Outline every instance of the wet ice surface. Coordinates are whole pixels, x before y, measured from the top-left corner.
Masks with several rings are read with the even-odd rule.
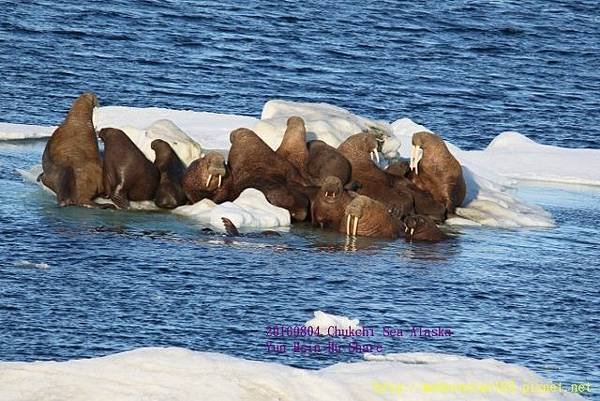
[[[596,285],[599,275],[597,222],[600,217],[600,191],[585,187],[521,187],[517,195],[550,211],[558,226],[548,229],[453,228],[456,238],[441,244],[407,244],[402,240],[391,242],[360,238],[350,242],[336,233],[317,232],[305,226],[295,226],[281,237],[224,237],[220,234],[202,233],[194,222],[169,213],[113,211],[72,208],[58,209],[53,198],[36,186],[26,182],[13,170],[31,165],[40,159],[44,142],[0,142],[0,234],[1,238],[0,299],[1,319],[0,360],[69,359],[107,354],[145,346],[177,346],[311,368],[322,367],[338,361],[361,359],[361,354],[340,353],[338,357],[327,354],[269,353],[266,349],[266,325],[303,325],[318,310],[359,319],[361,326],[375,326],[377,336],[368,340],[383,344],[385,352],[440,352],[495,359],[527,366],[548,379],[579,383],[598,376],[595,356],[590,352],[597,340],[592,329],[600,324]],[[408,328],[412,325],[451,327],[452,337],[435,339],[405,337],[399,340],[381,336],[382,326]],[[16,267],[19,261],[48,265],[47,269]],[[328,338],[307,340],[325,346]],[[277,341],[293,345],[294,338],[284,338]]]

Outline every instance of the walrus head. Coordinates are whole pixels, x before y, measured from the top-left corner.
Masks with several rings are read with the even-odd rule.
[[[297,116],[292,116],[288,118],[287,123],[287,129],[299,127],[305,132],[306,131],[305,127],[305,123],[303,119],[301,117]]]
[[[337,149],[352,163],[356,163],[369,162],[369,160],[374,161],[378,164],[380,160],[379,157],[379,143],[375,134],[362,132],[351,136],[344,141]]]
[[[322,180],[320,192],[326,202],[331,203],[336,202],[339,198],[343,191],[343,186],[342,182],[338,177],[334,176],[328,176]]]
[[[122,133],[124,134],[124,132],[118,129],[112,128],[102,128],[98,134],[98,137],[105,143],[107,142],[106,141],[110,139],[110,137],[117,134]]]
[[[89,121],[93,124],[93,112],[95,108],[99,106],[98,98],[95,93],[91,92],[85,92],[80,95],[73,103],[66,117],[65,121]]]
[[[445,235],[430,218],[420,215],[409,215],[404,218],[403,222],[405,226],[405,238],[407,242],[418,241],[439,241],[447,238]]]
[[[437,135],[430,132],[423,131],[417,133],[413,135],[412,140],[412,144],[410,160],[410,169],[418,175],[418,164],[423,157],[424,152],[428,150],[430,151],[433,147],[441,145],[445,146],[443,139]]]
[[[371,199],[367,197],[362,195],[358,195],[348,204],[345,210],[344,214],[346,217],[346,235],[357,236],[358,224],[363,215],[365,207],[366,209],[372,201]]]
[[[221,187],[223,178],[227,175],[226,165],[224,156],[220,153],[215,151],[210,151],[200,161],[200,166],[201,170],[200,174],[201,178],[201,184],[208,190],[214,190]]]

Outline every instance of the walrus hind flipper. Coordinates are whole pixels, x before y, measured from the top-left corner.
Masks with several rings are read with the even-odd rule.
[[[239,236],[240,234],[237,228],[231,220],[225,217],[222,217],[221,219],[224,225],[224,227],[228,236]]]
[[[116,206],[120,209],[125,209],[129,208],[129,201],[125,195],[121,192],[116,192],[112,194],[110,198]]]

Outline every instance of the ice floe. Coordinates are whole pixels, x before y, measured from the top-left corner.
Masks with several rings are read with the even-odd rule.
[[[549,382],[527,368],[490,359],[480,360],[453,355],[418,353],[383,355],[367,355],[365,361],[350,363],[340,363],[318,370],[307,370],[270,362],[251,361],[215,353],[198,352],[180,348],[142,348],[103,357],[62,362],[0,362],[0,399],[15,401],[52,400],[90,401],[169,400],[173,401],[202,400],[258,401],[271,400],[315,401],[428,400],[462,401],[541,400],[585,400],[581,396],[570,392],[570,387]]]
[[[322,311],[314,311],[314,317],[308,321],[303,325],[306,327],[313,327],[314,329],[319,328],[319,334],[323,336],[327,335],[329,327],[333,326],[342,329],[346,329],[350,328],[355,329],[360,329],[359,323],[359,319],[350,319],[345,316],[340,316],[326,313]]]

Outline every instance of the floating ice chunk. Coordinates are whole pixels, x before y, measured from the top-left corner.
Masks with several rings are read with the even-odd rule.
[[[144,130],[158,120],[169,120],[196,142],[209,149],[226,149],[230,147],[229,135],[232,130],[242,127],[252,128],[258,120],[254,117],[183,110],[174,110],[154,107],[148,108],[139,108],[119,106],[99,107],[94,115],[95,124],[98,128],[111,127],[122,129],[126,127],[135,128],[139,130]]]
[[[50,137],[57,127],[55,126],[43,126],[33,125],[17,124],[0,122],[0,140],[12,140],[33,139]]]
[[[287,119],[291,116],[299,116],[304,119],[307,131],[307,140],[320,139],[332,146],[337,147],[350,136],[365,130],[380,134],[385,140],[390,139],[389,143],[384,142],[383,153],[388,157],[394,157],[399,146],[398,139],[392,136],[392,127],[386,122],[373,120],[353,114],[345,109],[325,103],[303,103],[278,100],[270,100],[264,105],[261,118],[254,127],[254,131],[273,149],[277,149],[281,142],[286,128]]]
[[[215,353],[198,352],[180,348],[141,348],[132,351],[101,357],[61,362],[48,361],[28,362],[0,362],[0,376],[2,380],[0,398],[14,400],[56,399],[78,401],[98,401],[159,400],[188,401],[201,399],[238,401],[289,400],[310,401],[423,400],[427,401],[442,400],[452,401],[479,400],[499,401],[503,400],[528,401],[547,400],[584,401],[583,397],[564,388],[564,392],[531,390],[533,385],[550,383],[527,368],[490,359],[479,360],[460,356],[428,353],[380,355],[366,355],[366,362],[340,363],[318,370],[301,369],[276,363],[246,360]],[[460,390],[450,391],[447,384],[477,385],[470,391]]]
[[[336,326],[340,329],[345,329],[349,328],[356,329],[360,329],[359,323],[359,319],[350,319],[345,316],[341,316],[330,314],[320,311],[314,311],[314,317],[305,323],[304,326],[307,327],[319,328],[319,334],[325,336],[328,332],[328,328],[331,326]]]
[[[20,267],[24,267],[40,269],[48,269],[49,265],[46,263],[36,263],[26,260],[19,260],[14,263],[14,265]]]
[[[285,209],[270,204],[262,192],[252,188],[248,188],[242,192],[238,198],[232,202],[225,202],[218,205],[207,199],[200,201],[193,205],[187,205],[181,206],[173,210],[173,213],[192,218],[204,224],[210,224],[219,230],[224,230],[223,224],[221,218],[225,217],[231,220],[239,229],[248,228],[254,229],[261,228],[269,228],[289,226],[291,222],[289,212]]]
[[[201,146],[194,140],[185,133],[170,120],[163,119],[155,122],[144,130],[133,127],[123,127],[122,129],[134,143],[144,154],[150,161],[154,162],[155,158],[155,153],[150,144],[157,139],[161,139],[168,143],[187,167],[192,162],[200,157],[202,150]]]

